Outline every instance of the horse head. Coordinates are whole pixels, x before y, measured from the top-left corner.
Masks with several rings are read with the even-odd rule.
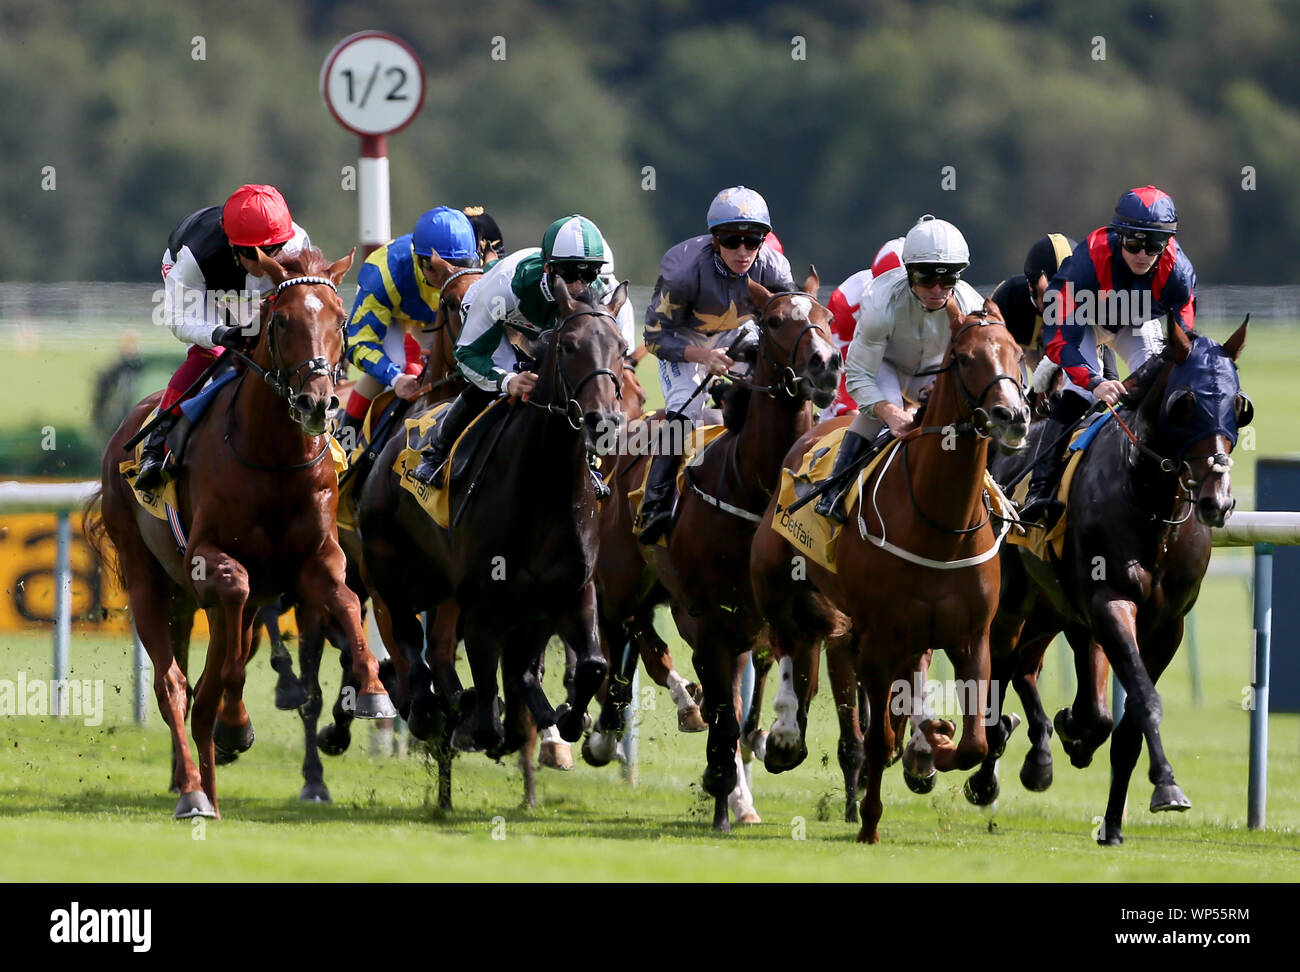
[[[1149,397],[1145,416],[1156,431],[1157,448],[1165,458],[1165,468],[1178,471],[1182,487],[1193,502],[1200,523],[1212,527],[1222,526],[1235,505],[1230,479],[1231,453],[1240,431],[1253,419],[1253,404],[1241,391],[1236,363],[1244,347],[1249,316],[1222,346],[1206,336],[1185,332],[1171,314],[1166,320],[1166,347],[1163,355],[1168,371],[1162,394]]]
[[[981,310],[963,316],[953,298],[946,305],[951,335],[947,360],[941,370],[950,370],[956,392],[969,419],[977,434],[992,437],[1004,453],[1018,452],[1026,446],[1030,410],[1021,380],[1023,351],[1007,328],[997,305],[988,299]],[[936,397],[931,393],[931,408]]]
[[[752,279],[748,283],[750,299],[759,312],[757,317],[760,334],[759,357],[754,373],[754,383],[778,388],[793,400],[810,400],[820,408],[828,406],[834,399],[842,371],[842,359],[831,335],[832,313],[816,300],[819,278],[814,265],[810,267],[801,292],[774,293]]]
[[[621,408],[624,357],[628,351],[617,323],[617,315],[627,296],[627,283],[623,282],[603,301],[590,286],[577,297],[572,296],[561,278],[555,274],[550,281],[560,319],[552,330],[542,334],[538,385],[533,397],[551,411],[563,413],[575,431],[583,430],[588,449],[601,455],[615,452],[619,430],[624,426],[625,416]]]
[[[335,394],[336,377],[346,349],[346,313],[336,288],[351,266],[355,251],[328,265],[320,250],[306,247],[299,255],[278,260],[258,250],[258,264],[276,288],[262,303],[260,336],[251,356],[269,385],[289,403],[290,415],[306,435],[316,436],[325,432],[328,412],[340,405]]]

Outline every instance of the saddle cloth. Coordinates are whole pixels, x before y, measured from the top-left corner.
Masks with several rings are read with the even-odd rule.
[[[691,435],[685,439],[683,455],[679,467],[675,484],[678,503],[686,487],[686,471],[688,467],[697,466],[702,462],[706,449],[728,430],[722,425],[702,425],[692,430]],[[628,493],[628,502],[635,530],[639,532],[642,526],[640,512],[652,462],[646,462],[637,487]],[[647,422],[648,418],[640,418],[630,423],[627,434],[629,439],[633,438],[637,424]],[[667,547],[669,533],[665,532],[657,542],[658,546]]]
[[[1014,532],[1008,536],[1008,542],[1022,546],[1039,559],[1049,562],[1049,549],[1052,559],[1059,559],[1063,554],[1066,529],[1069,511],[1068,499],[1073,478],[1084,453],[1106,421],[1110,419],[1113,413],[1107,410],[1092,421],[1089,425],[1074,432],[1068,447],[1070,455],[1055,496],[1064,507],[1056,522],[1050,530],[1029,528],[1024,535],[1018,535]],[[1019,506],[1023,504],[1033,472],[1030,467],[1009,491]]]
[[[443,401],[417,418],[405,420],[405,448],[399,452],[392,468],[399,478],[402,488],[411,494],[439,527],[446,528],[450,526],[450,486],[464,478],[487,433],[496,427],[508,413],[508,399],[503,397],[496,400],[472,420],[453,445],[448,461],[449,475],[444,477],[444,488],[438,489],[420,482],[414,478],[413,472],[420,464],[423,450],[433,443],[439,423],[452,403]]]

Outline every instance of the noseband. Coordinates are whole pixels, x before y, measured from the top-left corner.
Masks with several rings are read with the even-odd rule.
[[[1003,323],[995,320],[989,321],[984,311],[977,311],[969,315],[975,319],[962,326],[951,338],[946,356],[948,364],[914,373],[916,377],[938,375],[950,370],[954,371],[954,383],[957,394],[970,416],[968,420],[957,423],[954,427],[957,433],[973,432],[980,438],[989,438],[989,417],[981,405],[989,392],[1001,381],[1009,381],[1015,386],[1024,405],[1028,407],[1023,383],[1019,377],[999,372],[982,388],[977,396],[971,393],[956,370],[957,360],[953,351],[958,340],[969,328]]]

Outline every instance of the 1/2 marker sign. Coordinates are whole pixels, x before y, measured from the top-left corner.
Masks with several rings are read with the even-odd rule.
[[[377,31],[364,31],[347,37],[337,45],[327,58],[321,71],[321,88],[324,99],[332,114],[344,127],[361,136],[391,134],[404,128],[421,109],[425,95],[425,79],[422,65],[408,44],[395,36]]]

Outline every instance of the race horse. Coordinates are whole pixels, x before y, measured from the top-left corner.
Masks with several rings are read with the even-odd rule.
[[[359,511],[364,560],[373,595],[384,604],[395,647],[403,657],[411,731],[420,738],[449,735],[463,707],[473,743],[495,759],[527,742],[526,709],[540,731],[556,726],[565,742],[580,738],[586,708],[609,669],[600,649],[593,575],[597,553],[596,492],[587,454],[624,421],[619,405],[624,347],[614,316],[626,297],[626,284],[616,289],[605,304],[590,288],[574,299],[557,277],[552,284],[561,320],[531,343],[539,381],[527,400],[498,401],[493,407],[507,410],[480,455],[474,456],[472,481],[450,481],[451,527],[439,527],[391,471],[404,442],[399,437],[388,443],[362,493]],[[571,702],[553,711],[540,685],[544,647],[555,632],[577,656]],[[417,613],[459,608],[458,625],[440,625],[428,661],[421,652],[424,640]],[[454,667],[457,627],[463,634],[475,685],[464,700]],[[497,690],[497,664],[501,664],[506,720],[502,725]]]
[[[858,842],[878,843],[882,774],[895,743],[891,706],[903,704],[915,727],[903,764],[910,787],[922,793],[933,786],[934,772],[972,767],[985,757],[990,626],[998,601],[999,579],[997,557],[1000,539],[985,491],[984,472],[991,439],[1009,451],[1023,449],[1030,413],[1020,378],[1021,351],[993,304],[963,317],[949,300],[950,342],[919,422],[866,479],[837,542],[835,573],[809,558],[800,572],[792,569],[797,552],[772,526],[778,499],[772,498],[754,540],[751,569],[756,597],[772,628],[772,650],[782,674],[776,706],[781,716],[767,738],[768,763],[795,765],[805,749],[806,699],[798,698],[799,720],[794,720],[793,686],[785,673],[824,639],[842,634],[842,612],[857,638],[856,669],[867,700],[866,784]],[[953,724],[933,717],[913,687],[920,684],[922,658],[938,647],[947,651],[959,680],[967,686],[960,743],[952,744]],[[815,433],[802,439],[784,460],[794,470],[822,436]]]
[[[666,547],[640,545],[623,510],[611,511],[608,523],[622,529],[603,533],[600,569],[602,624],[611,649],[628,643],[629,633],[644,639],[653,605],[667,594],[677,630],[693,650],[694,667],[703,689],[704,715],[708,728],[704,790],[715,799],[713,829],[730,831],[728,799],[739,784],[740,682],[749,654],[764,632],[749,582],[749,549],[761,511],[778,482],[781,460],[790,444],[812,425],[811,401],[824,408],[833,398],[843,364],[830,332],[830,312],[815,300],[819,281],[812,267],[801,291],[772,293],[753,280],[748,283],[750,301],[757,310],[760,338],[744,418],[736,431],[729,427],[687,470],[689,486],[678,500],[677,519]],[[621,455],[611,503],[623,507],[648,458],[643,453]],[[758,820],[746,791],[735,808],[741,821]]]
[[[1073,650],[1078,684],[1075,702],[1055,715],[1055,728],[1074,766],[1085,767],[1111,731],[1111,784],[1099,844],[1120,845],[1128,784],[1145,738],[1150,756],[1151,811],[1183,811],[1191,804],[1177,783],[1161,742],[1162,706],[1155,685],[1181,643],[1185,616],[1195,604],[1211,553],[1211,527],[1221,526],[1233,508],[1230,454],[1241,429],[1253,419],[1253,406],[1241,391],[1236,363],[1244,347],[1248,317],[1223,345],[1184,329],[1171,318],[1166,321],[1165,348],[1125,381],[1132,407],[1107,418],[1083,453],[1069,488],[1068,516],[1060,559],[1050,552],[1048,562],[1021,548],[1004,553],[1001,605],[993,628],[992,650],[1000,687],[1013,683],[1024,704],[1031,747],[1021,771],[1022,782],[1031,790],[1045,790],[1052,782],[1051,731],[1035,684],[1043,653],[1055,634],[1063,631]],[[981,805],[997,796],[996,758],[989,758],[967,782],[967,798]],[[1127,693],[1122,720],[1115,726],[1104,696],[1109,665]],[[1015,481],[1025,465],[998,458],[992,469],[1001,482]]]
[[[253,730],[242,697],[257,608],[287,594],[302,605],[301,621],[308,630],[336,623],[352,646],[352,670],[356,683],[352,714],[363,719],[395,715],[365,640],[358,599],[344,583],[345,558],[336,536],[337,483],[325,426],[336,374],[345,349],[344,312],[336,287],[352,264],[352,254],[328,265],[318,249],[281,262],[258,251],[258,264],[276,288],[261,304],[256,346],[242,361],[244,373],[217,390],[205,418],[192,430],[177,477],[178,520],[189,527],[183,548],[167,523],[141,508],[118,466],[129,458],[125,445],[160,398],[156,392],[134,408],[109,442],[102,465],[102,489],[88,506],[87,537],[102,557],[104,538],[111,539],[136,628],[153,664],[158,705],[172,735],[178,801],[175,817],[219,817],[215,771],[218,751],[236,755],[252,746]],[[189,692],[184,667],[195,608],[206,610],[211,634],[204,671],[194,690],[192,722],[197,764],[184,734]]]

